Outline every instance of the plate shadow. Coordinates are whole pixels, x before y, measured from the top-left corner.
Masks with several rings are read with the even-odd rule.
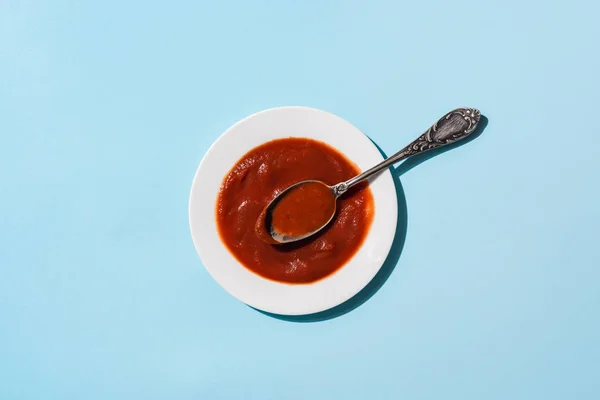
[[[452,144],[410,157],[397,167],[390,167],[397,195],[398,216],[394,239],[387,257],[377,274],[363,289],[354,296],[343,303],[328,310],[312,314],[302,315],[283,315],[270,313],[251,307],[261,313],[270,317],[290,322],[305,323],[323,321],[339,317],[359,307],[371,298],[383,286],[394,270],[400,258],[404,245],[407,233],[408,214],[406,200],[400,177],[404,174],[420,164],[442,153],[467,144],[481,135],[487,126],[489,121],[485,116],[481,115],[480,121],[475,131],[466,138]],[[388,157],[379,146],[371,139],[384,158]]]

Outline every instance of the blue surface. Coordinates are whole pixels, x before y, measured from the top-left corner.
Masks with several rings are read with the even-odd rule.
[[[598,104],[600,87],[598,3],[590,0],[552,3],[540,1],[345,1],[130,2],[4,1],[0,1],[0,399],[598,399],[600,395],[600,256],[598,250],[600,215]],[[306,105],[332,111],[356,125],[391,155],[451,108],[466,105],[480,108],[490,121],[480,138],[422,163],[401,176],[407,207],[406,242],[395,269],[378,292],[360,307],[340,317],[317,323],[297,323],[271,318],[232,299],[208,276],[195,252],[188,230],[187,203],[192,177],[203,154],[220,133],[247,114],[278,105]]]

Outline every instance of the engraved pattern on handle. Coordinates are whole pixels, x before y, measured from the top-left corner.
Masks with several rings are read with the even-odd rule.
[[[432,149],[455,142],[466,137],[474,131],[480,119],[480,111],[470,108],[459,108],[448,113],[439,120],[422,135],[403,150],[408,156]]]

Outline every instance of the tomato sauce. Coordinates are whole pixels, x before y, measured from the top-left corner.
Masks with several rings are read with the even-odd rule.
[[[216,220],[221,240],[238,261],[251,271],[267,279],[292,284],[305,284],[314,282],[332,274],[352,258],[366,237],[374,215],[374,200],[368,185],[357,185],[338,199],[334,218],[322,231],[302,241],[285,244],[269,244],[262,239],[255,229],[257,221],[266,205],[278,194],[293,184],[306,180],[317,180],[331,185],[347,180],[360,172],[355,165],[336,150],[322,142],[301,138],[287,138],[268,142],[251,150],[238,161],[224,179],[217,199]],[[296,229],[299,223],[303,227],[310,225],[311,221],[295,221]],[[305,196],[306,201],[312,196]]]

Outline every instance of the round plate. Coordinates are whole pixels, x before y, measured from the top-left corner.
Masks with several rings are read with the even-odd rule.
[[[375,213],[371,228],[362,246],[348,263],[333,274],[314,283],[297,285],[280,283],[263,278],[244,267],[230,253],[221,241],[216,224],[216,202],[219,189],[224,178],[233,166],[245,153],[261,144],[278,138],[297,137],[311,138],[327,143],[342,153],[362,170],[368,169],[384,159],[370,139],[345,120],[324,111],[305,107],[282,107],[263,111],[245,118],[227,130],[210,148],[199,165],[192,184],[189,206],[190,229],[195,247],[204,265],[213,278],[234,297],[255,308],[276,314],[291,315],[311,314],[329,309],[349,299],[365,287],[380,269],[389,251],[394,238],[398,213],[395,187],[390,171],[385,171],[370,183],[375,203]]]

